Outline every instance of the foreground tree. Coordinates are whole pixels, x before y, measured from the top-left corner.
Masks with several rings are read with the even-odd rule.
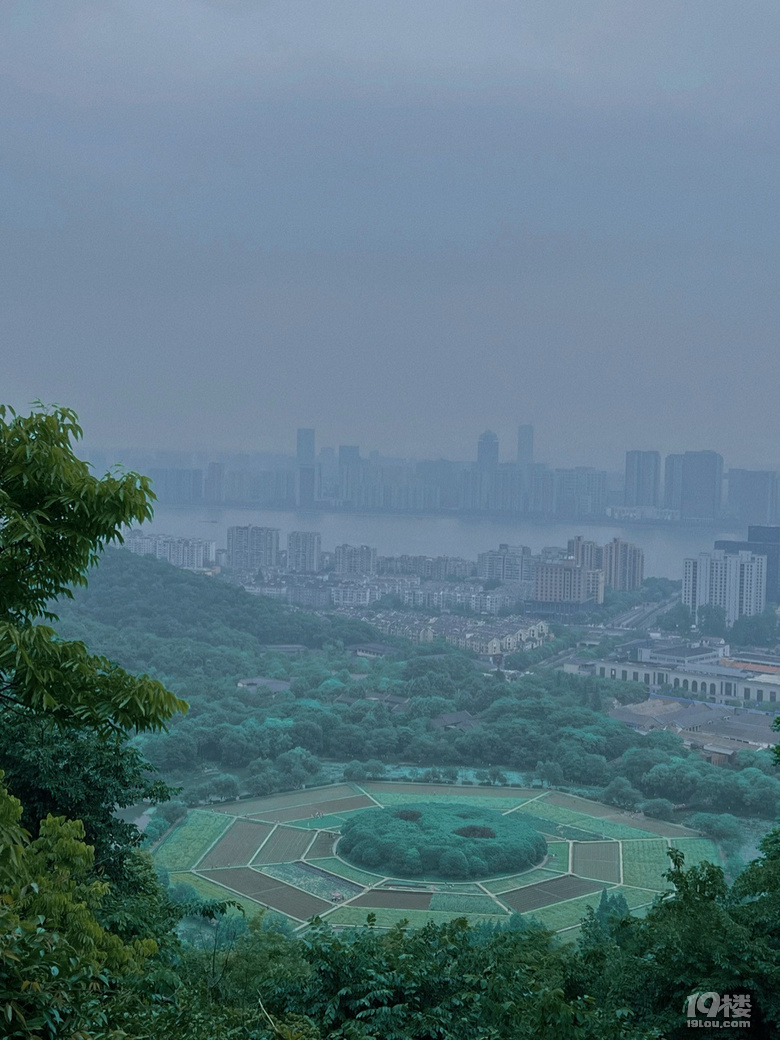
[[[85,583],[87,571],[108,544],[120,541],[123,526],[149,518],[153,497],[147,480],[134,474],[108,474],[99,480],[74,453],[73,444],[82,435],[74,414],[68,409],[39,410],[26,417],[0,406],[0,716],[6,765],[15,793],[27,800],[26,831],[21,825],[24,804],[0,787],[0,887],[4,894],[0,912],[0,1001],[7,1036],[75,1036],[77,1030],[107,1024],[103,996],[120,976],[134,971],[160,947],[150,933],[170,929],[171,920],[158,912],[165,901],[149,879],[148,864],[125,862],[121,853],[135,843],[112,814],[129,796],[151,792],[138,759],[121,744],[130,730],[158,730],[187,705],[153,679],[131,676],[106,658],[90,654],[82,643],[59,640],[53,628],[52,600],[72,595],[71,586]],[[106,867],[112,860],[135,877],[135,900],[143,890],[148,898],[133,924],[95,869],[94,846],[99,848]],[[86,817],[94,845],[85,844],[83,822],[65,817],[71,809]],[[104,910],[115,919],[111,927],[99,918]],[[138,927],[143,916],[158,918]]]

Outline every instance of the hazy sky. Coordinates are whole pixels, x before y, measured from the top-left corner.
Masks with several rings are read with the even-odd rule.
[[[776,0],[251,0],[66,0],[5,0],[0,9],[0,256],[2,399],[22,409],[35,398],[76,407],[91,443],[294,450],[296,426],[316,426],[319,444],[356,443],[388,453],[472,458],[478,433],[489,427],[499,433],[503,458],[511,458],[517,423],[535,423],[538,458],[555,463],[620,465],[625,448],[720,449],[729,465],[780,466],[779,209],[780,6]]]

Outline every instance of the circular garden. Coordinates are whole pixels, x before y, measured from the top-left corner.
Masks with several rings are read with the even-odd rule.
[[[350,863],[388,876],[460,879],[471,879],[521,872],[539,863],[546,855],[547,845],[543,835],[517,816],[464,804],[444,805],[422,801],[407,805],[366,810],[344,823],[337,853]]]

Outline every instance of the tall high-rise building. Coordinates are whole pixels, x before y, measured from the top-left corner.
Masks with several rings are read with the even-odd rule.
[[[664,476],[664,508],[680,512],[682,503],[683,454],[670,454],[665,457]]]
[[[595,517],[604,515],[606,507],[606,472],[590,467],[576,467],[572,469],[556,469],[554,476],[555,500],[555,511],[557,515],[564,518]]]
[[[308,428],[298,428],[297,433],[296,474],[296,502],[298,506],[305,508],[313,506],[317,497],[317,486],[315,456],[315,430]]]
[[[313,464],[315,460],[315,430],[310,428],[299,428],[297,431],[296,459],[299,464]]]
[[[603,569],[603,549],[594,541],[588,540],[579,535],[568,541],[567,550],[568,554],[578,566],[583,566],[589,569]]]
[[[320,569],[321,543],[321,535],[317,532],[307,532],[295,531],[289,533],[287,544],[287,570],[296,573],[317,573]]]
[[[717,606],[724,610],[727,625],[732,626],[739,617],[760,614],[766,605],[766,556],[743,551],[728,553],[721,549],[715,549],[684,560],[682,602],[691,609],[694,617],[701,606]]]
[[[624,505],[631,507],[657,507],[659,503],[661,462],[659,451],[647,451],[631,450],[626,453],[625,468],[625,478]]]
[[[639,548],[616,537],[609,543],[604,546],[602,552],[602,563],[605,579],[605,586],[618,591],[630,591],[640,588],[644,577],[644,552]]]
[[[229,527],[227,533],[227,561],[230,568],[241,573],[252,574],[262,569],[278,567],[279,558],[279,529],[251,525]]]
[[[530,576],[531,549],[526,546],[511,546],[502,542],[496,550],[491,550],[478,554],[477,563],[477,574],[480,579],[497,579],[501,581],[514,581],[527,580]]]
[[[699,519],[715,519],[720,515],[723,473],[723,457],[713,451],[684,452],[682,467],[681,514],[682,518]]]
[[[481,470],[493,470],[498,467],[499,459],[499,444],[497,435],[491,431],[485,431],[479,438],[477,448],[477,467]]]
[[[730,554],[735,554],[744,551],[765,556],[767,561],[766,568],[766,599],[775,604],[780,604],[780,527],[772,526],[750,525],[748,529],[748,536],[745,541],[727,540],[716,540],[715,549],[720,549]]]
[[[335,573],[342,575],[374,575],[377,570],[377,553],[376,548],[365,545],[355,546],[347,544],[336,546],[334,555],[335,559]]]
[[[774,524],[778,518],[778,473],[771,471],[757,471],[731,468],[728,473],[728,513],[745,525]]]
[[[578,564],[572,559],[559,562],[543,563],[537,564],[534,574],[534,601],[541,603],[582,603],[593,601],[598,604],[603,603],[604,587],[604,574],[600,569],[592,570]]]
[[[534,425],[526,424],[518,426],[517,449],[517,465],[529,467],[533,464],[534,458]]]
[[[225,464],[220,462],[210,462],[207,468],[204,483],[204,497],[206,502],[217,504],[223,502],[225,498]]]

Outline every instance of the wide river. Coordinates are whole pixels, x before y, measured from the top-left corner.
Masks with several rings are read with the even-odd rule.
[[[724,522],[722,526],[668,526],[656,524],[579,524],[575,522],[513,521],[503,519],[281,511],[205,506],[176,507],[157,505],[153,522],[145,528],[154,533],[214,540],[218,549],[227,547],[227,527],[253,524],[280,528],[283,548],[288,533],[295,530],[320,531],[323,550],[332,550],[337,544],[368,544],[376,547],[380,555],[412,554],[458,556],[475,560],[478,553],[496,547],[501,543],[527,545],[536,553],[546,546],[565,546],[568,539],[578,534],[602,544],[617,536],[641,547],[645,553],[645,575],[681,579],[684,558],[711,549],[715,538],[746,538],[746,532]]]

